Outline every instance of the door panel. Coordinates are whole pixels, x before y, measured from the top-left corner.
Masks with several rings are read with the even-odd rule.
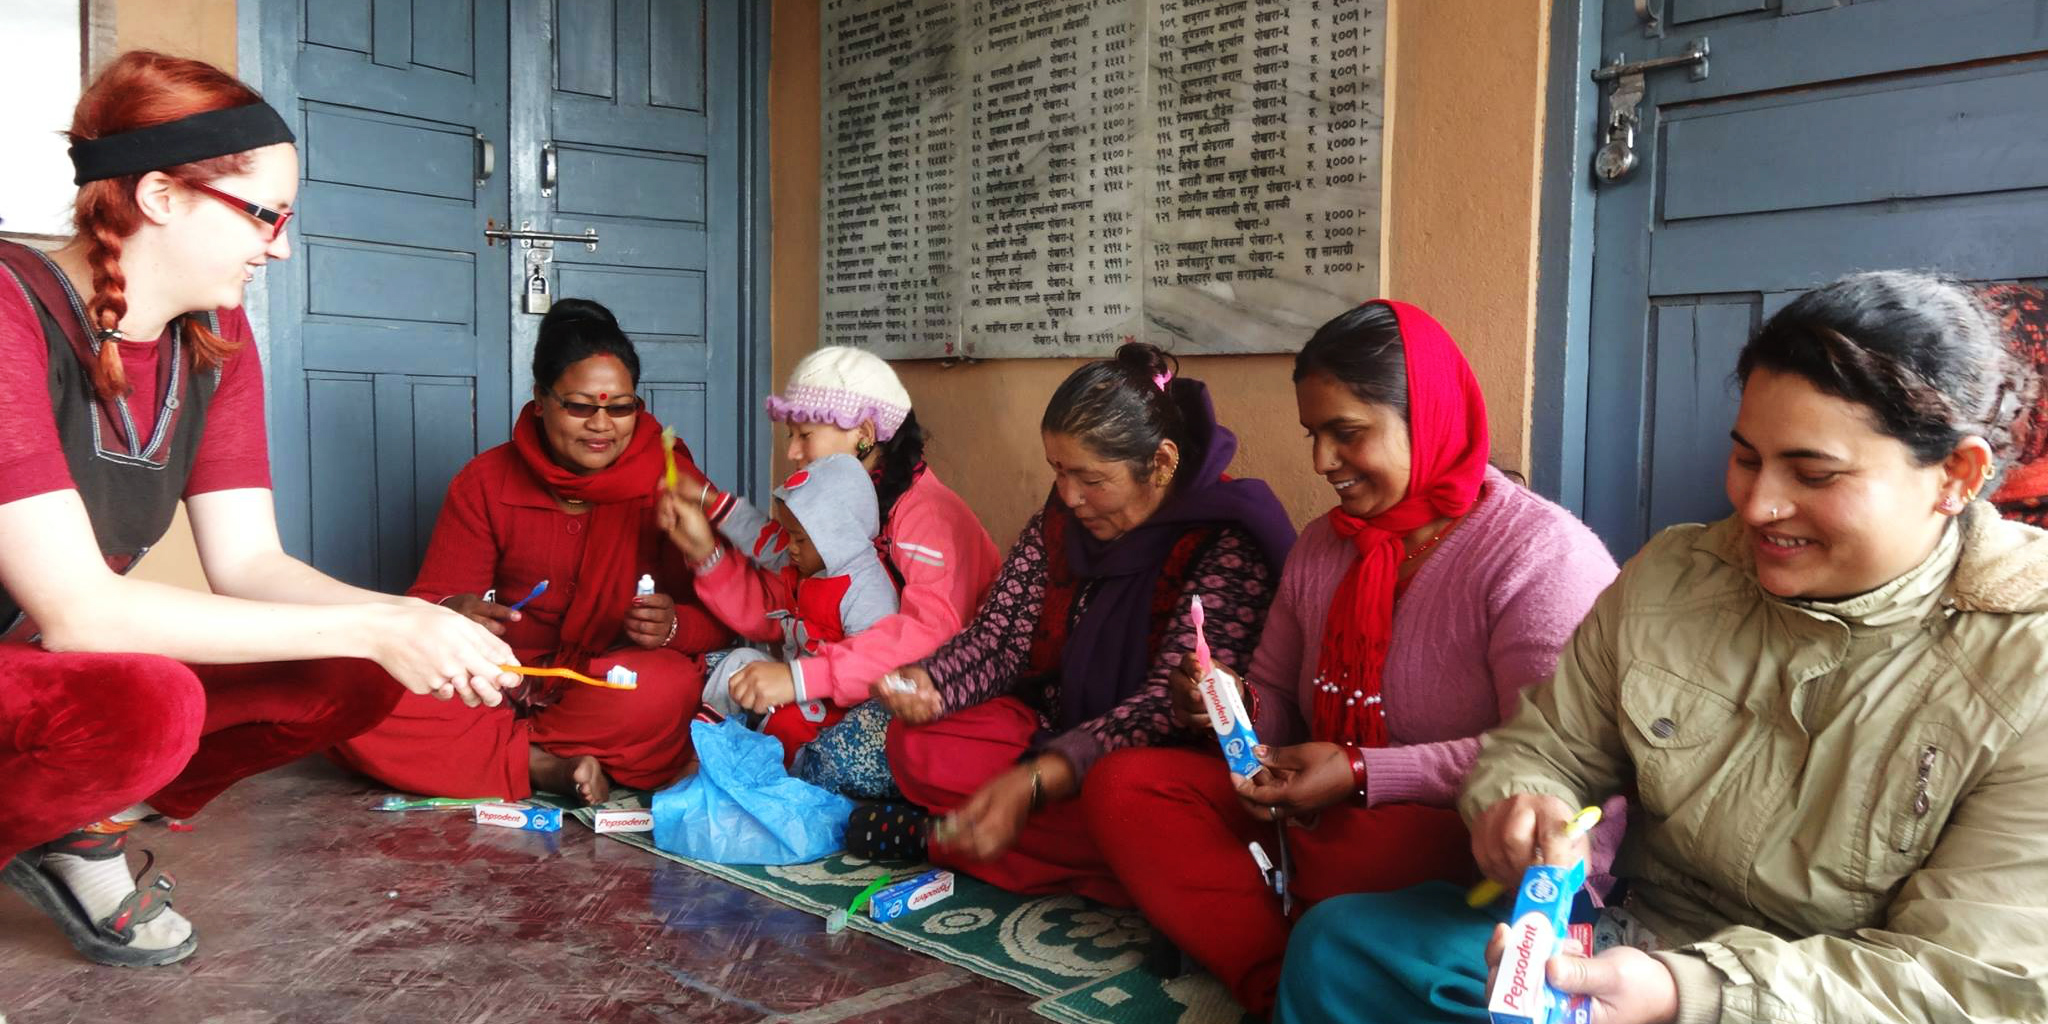
[[[1738,352],[1757,324],[1761,296],[1710,296],[1661,299],[1653,312],[1651,418],[1652,446],[1659,456],[1653,463],[1648,492],[1649,513],[1653,522],[1669,523],[1713,519],[1725,514],[1725,500],[1720,496],[1721,470],[1725,467],[1734,420],[1733,379]]]
[[[410,585],[453,469],[473,454],[479,436],[504,436],[507,421],[503,402],[479,403],[478,392],[497,393],[506,377],[506,251],[478,246],[487,220],[502,213],[507,195],[503,174],[479,182],[477,136],[503,140],[506,117],[506,13],[503,0],[326,0],[307,4],[267,3],[262,10],[268,64],[293,69],[283,87],[269,90],[299,134],[303,180],[294,227],[297,252],[273,292],[272,438],[280,521],[288,546],[347,582],[394,591]]]
[[[292,262],[269,276],[271,431],[280,520],[288,548],[349,582],[401,590],[414,576],[450,478],[479,450],[502,442],[532,387],[527,374],[538,317],[521,309],[528,248],[484,244],[487,225],[602,234],[599,251],[559,244],[546,271],[556,296],[583,295],[611,305],[643,353],[642,391],[655,415],[674,425],[713,475],[743,489],[754,481],[739,452],[761,385],[748,377],[740,302],[748,257],[743,157],[754,131],[741,120],[741,100],[753,87],[746,41],[765,27],[751,4],[669,0],[259,0],[266,92],[298,130],[303,168]],[[557,179],[542,191],[542,145],[553,145]],[[484,175],[479,137],[493,144],[494,172]]]
[[[514,79],[513,220],[545,230],[578,235],[595,228],[602,240],[595,251],[576,243],[557,243],[549,270],[555,296],[589,298],[608,306],[634,341],[642,362],[641,389],[656,416],[671,424],[714,480],[740,480],[739,424],[756,410],[740,401],[738,235],[719,219],[737,219],[736,203],[713,203],[711,196],[735,194],[738,177],[737,53],[743,5],[660,0],[518,0],[512,39],[515,66],[553,67],[554,75]],[[514,325],[513,404],[530,394],[529,364],[539,316],[516,315]],[[552,147],[556,179],[543,182],[547,147]],[[722,88],[706,93],[707,72]]]
[[[1588,411],[1586,518],[1619,556],[1632,553],[1652,531],[1675,522],[1716,519],[1728,512],[1722,481],[1737,396],[1728,383],[1736,355],[1756,326],[1800,292],[1851,271],[1892,267],[1930,268],[1974,280],[2033,278],[2048,274],[2048,130],[2048,3],[1975,0],[1868,0],[1847,6],[1671,0],[1669,34],[1645,40],[1632,0],[1606,0],[1602,30],[1606,52],[1635,59],[1676,54],[1704,35],[1711,43],[1710,75],[1694,82],[1684,70],[1650,73],[1637,138],[1642,164],[1630,178],[1601,186],[1596,199]]]
[[[1668,123],[1662,145],[1667,177],[1662,213],[1666,223],[1691,218],[2048,187],[2048,67],[2026,67],[1990,77],[1915,76],[1874,91],[1826,89],[1726,112],[1676,117]]]

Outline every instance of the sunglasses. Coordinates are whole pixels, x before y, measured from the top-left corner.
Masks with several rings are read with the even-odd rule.
[[[271,229],[267,240],[274,241],[281,235],[296,211],[278,211],[238,197],[203,183],[186,182],[189,187],[224,203],[250,216]]]
[[[564,412],[574,419],[586,419],[595,415],[601,410],[614,420],[635,417],[644,407],[644,400],[636,396],[617,400],[603,405],[593,403],[567,400],[549,391],[549,397],[553,399]]]

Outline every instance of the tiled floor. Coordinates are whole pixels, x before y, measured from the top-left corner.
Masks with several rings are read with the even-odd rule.
[[[13,893],[0,888],[0,1013],[9,1024],[128,1021],[230,1024],[600,1022],[996,1022],[1038,1021],[1024,993],[861,934],[826,935],[818,918],[594,835],[572,821],[555,835],[474,826],[465,812],[376,813],[370,785],[321,761],[308,760],[237,786],[181,833],[146,825],[133,834],[179,879],[177,905],[200,929],[200,951],[179,966],[137,970],[94,966],[76,955],[54,927]]]

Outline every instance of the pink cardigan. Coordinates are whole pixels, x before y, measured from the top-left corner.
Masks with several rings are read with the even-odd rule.
[[[920,472],[890,512],[877,544],[901,577],[900,610],[853,637],[824,646],[818,655],[798,660],[809,696],[830,698],[848,708],[868,698],[870,685],[896,667],[921,661],[963,629],[981,603],[999,567],[999,552],[973,511],[928,468]]]
[[[1521,689],[1550,677],[1564,644],[1618,569],[1600,540],[1570,513],[1489,468],[1483,497],[1414,575],[1398,604],[1382,688],[1392,746],[1367,750],[1368,805],[1408,801],[1449,808],[1480,749],[1478,736],[1514,710]],[[1276,747],[1305,741],[1326,611],[1356,556],[1354,547],[1320,517],[1305,528],[1288,559],[1249,673],[1257,704],[1257,726],[1261,740]]]

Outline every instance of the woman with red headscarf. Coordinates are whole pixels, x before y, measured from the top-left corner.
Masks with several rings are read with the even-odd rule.
[[[144,51],[118,57],[81,96],[70,131],[77,237],[51,254],[0,242],[0,780],[0,879],[58,922],[77,949],[97,962],[142,967],[179,961],[197,948],[192,924],[170,908],[168,874],[138,887],[125,857],[130,828],[154,814],[190,817],[235,781],[327,747],[377,723],[404,691],[496,705],[516,677],[500,669],[514,654],[501,640],[446,608],[348,587],[283,551],[272,505],[258,353],[241,306],[245,282],[268,261],[288,259],[298,167],[291,129],[252,89],[211,65]],[[162,537],[183,499],[211,594],[121,576]]]
[[[503,637],[526,663],[566,667],[600,679],[616,665],[637,673],[637,688],[621,691],[537,677],[512,693],[506,707],[476,710],[408,697],[382,724],[334,749],[336,760],[403,790],[434,795],[526,798],[535,788],[602,802],[613,782],[653,789],[674,781],[690,763],[689,722],[700,701],[703,678],[697,655],[723,646],[729,631],[696,602],[694,578],[683,555],[655,528],[654,498],[664,475],[661,429],[636,392],[640,363],[635,348],[605,306],[578,298],[557,301],[541,324],[533,358],[534,399],[519,413],[511,441],[478,455],[453,480],[411,596],[449,606]],[[676,444],[679,470],[698,477],[688,452]],[[652,593],[638,594],[641,577],[651,577]]]
[[[1307,527],[1290,554],[1247,676],[1241,682],[1265,768],[1249,780],[1231,776],[1219,755],[1187,659],[1174,676],[1175,717],[1202,734],[1193,746],[1134,749],[1108,754],[1087,781],[1082,798],[1091,833],[1140,909],[1185,953],[1218,975],[1249,1011],[1262,1016],[1271,1009],[1293,915],[1332,895],[1399,888],[1428,879],[1474,880],[1479,876],[1453,798],[1479,747],[1478,735],[1512,709],[1520,689],[1548,676],[1565,641],[1617,569],[1598,539],[1574,517],[1489,467],[1485,403],[1464,357],[1434,318],[1407,304],[1376,300],[1321,327],[1295,361],[1297,404],[1315,468],[1334,488],[1337,506]],[[1275,869],[1288,868],[1281,892],[1246,848],[1256,842]]]

